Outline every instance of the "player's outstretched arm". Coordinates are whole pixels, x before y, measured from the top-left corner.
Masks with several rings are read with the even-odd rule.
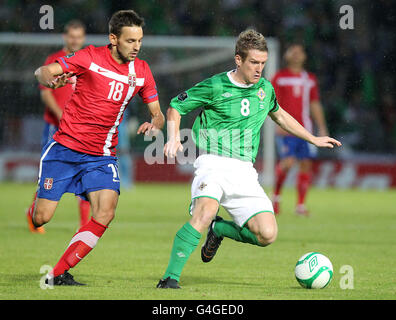
[[[139,126],[137,133],[138,134],[142,134],[140,133],[147,135],[153,134],[155,136],[163,127],[165,122],[165,118],[162,112],[161,111],[159,102],[158,100],[147,104],[148,107],[150,112],[151,118],[152,118],[151,123],[147,122],[146,122]]]
[[[269,114],[273,121],[275,121],[281,128],[285,130],[289,133],[307,141],[308,142],[318,147],[323,147],[332,148],[335,146],[342,146],[341,142],[340,142],[333,138],[327,136],[319,137],[314,136],[301,125],[288,113],[280,107],[276,112],[272,112]]]
[[[67,84],[67,83],[71,83],[71,79],[68,79],[74,74],[70,73],[64,73],[60,64],[55,62],[48,65],[42,66],[35,71],[35,76],[39,83],[46,87],[54,89],[61,87]]]
[[[176,156],[177,152],[184,150],[180,140],[180,124],[181,116],[179,112],[175,109],[170,106],[167,111],[167,124],[168,140],[164,147],[164,152],[165,156],[172,158]]]

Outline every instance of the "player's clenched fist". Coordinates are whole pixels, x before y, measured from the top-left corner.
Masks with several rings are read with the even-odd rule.
[[[178,151],[183,151],[183,147],[180,141],[178,140],[171,139],[165,144],[164,149],[164,155],[170,158],[174,158],[176,155]]]

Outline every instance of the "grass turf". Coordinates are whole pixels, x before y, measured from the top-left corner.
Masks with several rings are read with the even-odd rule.
[[[175,232],[189,219],[187,211],[190,200],[190,186],[173,184],[139,184],[131,191],[122,191],[115,219],[94,250],[71,271],[77,281],[87,283],[87,287],[57,287],[53,289],[42,290],[39,285],[41,265],[55,265],[78,227],[77,202],[70,193],[63,197],[52,221],[46,225],[46,235],[30,234],[25,221],[24,211],[28,206],[35,188],[33,184],[2,183],[0,189],[0,299],[180,299],[394,299],[396,295],[396,279],[394,267],[396,263],[396,216],[395,211],[396,191],[325,190],[311,189],[307,203],[312,212],[311,218],[299,217],[294,214],[295,191],[291,189],[283,193],[282,214],[278,218],[279,232],[277,241],[266,249],[225,239],[213,261],[207,264],[200,261],[200,247],[207,235],[202,236],[201,243],[191,256],[183,271],[180,283],[183,290],[161,290],[154,288],[166,269]],[[328,287],[322,290],[310,290],[301,288],[294,278],[294,266],[300,256],[309,251],[318,251],[328,256],[334,265],[334,278]],[[354,273],[353,290],[342,290],[339,285],[343,275],[339,272],[342,265],[351,265]],[[219,213],[228,220],[228,215],[223,209]]]

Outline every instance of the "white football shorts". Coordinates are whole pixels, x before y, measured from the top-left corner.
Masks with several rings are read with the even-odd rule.
[[[191,187],[192,199],[190,207],[190,213],[191,215],[194,207],[195,199],[202,197],[208,197],[217,200],[222,207],[229,213],[235,223],[241,227],[245,226],[248,220],[259,213],[264,212],[269,212],[274,213],[272,203],[261,186],[258,181],[258,175],[252,163],[233,158],[224,157],[216,155],[206,154],[198,157],[194,162],[195,174]]]

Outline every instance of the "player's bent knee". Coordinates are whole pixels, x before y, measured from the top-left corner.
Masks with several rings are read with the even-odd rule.
[[[191,221],[194,225],[199,226],[200,230],[202,228],[207,228],[215,217],[217,211],[216,211],[203,207],[202,210],[194,210]]]
[[[214,204],[202,202],[197,206],[195,207],[192,213],[192,217],[190,222],[193,227],[194,227],[200,232],[207,228],[215,217],[218,209],[217,202],[215,206]]]
[[[109,225],[114,218],[115,216],[115,210],[99,210],[95,212],[93,212],[93,218],[98,222],[104,225]]]
[[[269,212],[263,212],[251,218],[248,222],[248,227],[251,232],[257,237],[258,242],[260,246],[267,246],[275,241],[277,237],[278,230],[276,220],[273,214]]]
[[[258,240],[261,245],[263,246],[267,246],[274,242],[276,240],[277,236],[277,228],[273,226],[269,226],[271,227],[265,227],[261,229],[257,235]]]
[[[276,237],[269,238],[261,236],[262,235],[258,235],[257,238],[260,245],[260,246],[265,247],[273,243],[276,239]]]
[[[53,216],[57,206],[58,202],[56,201],[46,199],[42,198],[37,198],[37,200],[34,212],[32,217],[32,221],[35,226],[35,227],[39,227],[49,222]]]
[[[210,213],[208,213],[197,215],[194,217],[193,215],[193,220],[197,223],[205,228],[209,226],[213,219],[215,215],[209,212]]]
[[[194,215],[202,219],[208,219],[212,220],[216,214],[218,210],[218,204],[216,200],[204,198],[200,198],[196,203],[195,207],[193,211],[193,217]]]
[[[37,207],[36,208],[33,215],[32,220],[35,227],[39,227],[47,223],[51,220],[52,214],[47,208]]]

